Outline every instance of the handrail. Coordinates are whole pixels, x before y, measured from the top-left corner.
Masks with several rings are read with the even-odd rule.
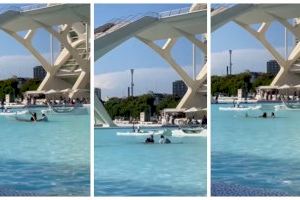
[[[30,4],[23,6],[13,6],[9,5],[11,6],[4,7],[0,9],[0,14],[2,14],[9,11],[24,12],[35,10],[36,10],[49,7],[60,5],[60,4],[56,3],[58,4]]]
[[[124,18],[119,18],[113,19],[109,21],[103,25],[101,26],[104,26],[108,24],[113,24],[113,26],[102,32],[96,32],[95,35],[95,39],[96,39],[121,28],[130,23],[135,22],[141,19],[141,18],[149,16],[149,17],[153,17],[158,18],[157,13],[153,12],[149,12],[145,14],[138,13],[140,14],[132,15],[130,15]],[[98,28],[101,27],[100,25]]]
[[[158,19],[161,19],[175,16],[189,13],[194,12],[203,11],[201,10],[206,10],[207,8],[206,4],[204,4],[199,6],[199,8],[195,11],[190,11],[190,7],[181,8],[163,12],[149,12],[144,14],[138,13],[140,14],[125,16],[127,17],[114,18],[108,21],[102,25],[96,28],[95,30],[99,29],[100,27],[104,27],[104,30],[100,32],[94,32],[95,36],[95,40],[96,39],[121,28],[122,27],[133,22],[140,20],[141,18],[149,16],[150,17],[154,17]],[[107,30],[105,26],[109,26],[107,28]]]
[[[211,4],[211,10],[214,11],[221,9],[227,9],[232,7],[236,5],[237,4]]]

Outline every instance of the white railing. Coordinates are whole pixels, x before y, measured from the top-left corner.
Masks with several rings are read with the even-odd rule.
[[[28,11],[36,10],[49,7],[60,5],[61,4],[48,4],[50,5],[46,4],[27,4],[29,5],[21,6],[10,6],[4,7],[0,9],[0,14],[2,14],[8,11],[27,12]]]
[[[111,20],[107,22],[103,25],[101,26],[109,25],[109,24],[113,25],[113,26],[102,32],[95,32],[95,39],[99,39],[98,38],[103,36],[107,34],[117,30],[133,22],[135,22],[139,20],[144,17],[153,17],[158,18],[158,14],[154,12],[148,12],[150,13],[142,14],[132,15],[122,18],[116,18]],[[101,27],[100,25],[99,27]]]
[[[189,13],[193,12],[197,12],[202,11],[207,9],[207,5],[205,4],[198,4],[196,10],[192,11],[190,11],[191,7],[188,7],[177,9],[172,10],[168,11],[160,12],[159,14],[159,18],[164,18],[171,17],[175,16]]]
[[[227,9],[232,7],[236,5],[237,4],[211,4],[211,7],[212,11],[218,10],[221,9]]]
[[[159,18],[165,18],[174,16],[178,15],[185,14],[189,13],[190,9],[190,7],[186,7],[184,8],[176,9],[168,11],[160,12],[159,14]]]
[[[47,4],[32,4],[24,6],[23,6],[19,9],[22,9],[19,11],[24,12],[25,12],[29,11],[34,10],[45,8],[47,7]]]
[[[133,22],[135,22],[141,19],[141,18],[149,16],[149,17],[153,17],[159,19],[161,19],[175,16],[190,13],[190,7],[184,7],[186,8],[182,8],[163,12],[158,13],[156,12],[149,12],[145,14],[130,15],[130,16],[125,17],[115,18],[109,21],[95,29],[96,30],[101,27],[110,26],[111,26],[104,30],[99,32],[95,32],[95,39],[97,39],[107,34],[117,30]],[[191,12],[196,12],[206,10],[207,8],[206,4],[202,4],[197,7],[197,10]]]

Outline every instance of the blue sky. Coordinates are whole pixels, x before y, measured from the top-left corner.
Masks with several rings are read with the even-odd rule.
[[[21,77],[32,77],[33,73],[32,68],[40,63],[32,56],[30,52],[26,49],[22,45],[9,35],[4,32],[0,29],[0,39],[1,43],[0,48],[0,79],[4,79],[9,78],[14,75]],[[39,50],[39,52],[43,54],[47,60],[50,60],[50,37],[48,33],[42,29],[38,29],[33,39],[33,44],[35,48]],[[0,12],[3,12],[5,10],[30,5],[28,4],[0,4]],[[59,44],[54,38],[54,47],[56,53],[58,50]],[[24,35],[24,32],[21,32],[20,35]]]
[[[242,72],[248,69],[251,71],[257,71],[266,72],[266,62],[271,59],[273,59],[272,55],[251,35],[235,23],[232,22],[225,25],[217,30],[213,33],[211,38],[212,60],[212,74],[216,74],[221,75],[226,73],[226,67],[229,62],[229,55],[228,51],[229,49],[233,50],[233,73],[237,73]],[[284,28],[278,23],[274,21],[266,34],[269,42],[284,56]],[[291,49],[292,44],[293,46],[294,39],[291,34],[288,34],[288,40],[289,52]],[[258,25],[253,25],[253,27],[258,27]]]
[[[172,91],[172,81],[180,79],[179,77],[163,59],[151,49],[135,38],[132,38],[111,51],[95,62],[95,87],[99,87],[102,88],[102,97],[110,96],[126,96],[130,78],[129,68],[133,68],[137,71],[134,76],[135,82],[135,94],[142,94],[149,91],[171,93]],[[190,4],[99,4],[95,6],[95,27],[102,25],[114,18],[122,18],[131,15],[150,12],[162,12],[181,8],[190,7]],[[177,61],[180,65],[185,67],[186,70],[190,75],[192,70],[191,66],[192,60],[192,45],[187,39],[179,39],[172,52]],[[200,63],[202,62],[203,58],[199,50],[197,50],[197,70],[200,71]],[[164,74],[155,73],[160,72]]]

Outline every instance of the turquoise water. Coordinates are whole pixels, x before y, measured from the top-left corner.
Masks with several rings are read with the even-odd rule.
[[[155,196],[188,195],[192,196],[199,195],[206,196],[206,138],[184,138],[180,139],[170,138],[173,144],[144,144],[145,137],[141,136],[137,137],[116,136],[116,132],[129,131],[124,129],[95,129],[95,195],[100,196]],[[158,136],[155,136],[154,140],[158,141]]]
[[[80,196],[85,195],[89,195],[90,178],[89,167],[89,143],[89,129],[89,115],[48,115],[49,122],[40,122],[36,123],[15,121],[14,117],[0,116],[0,125],[1,129],[0,134],[0,190],[6,189],[25,193],[29,192],[34,194],[51,196],[52,195],[75,195]],[[39,118],[42,114],[37,110]],[[31,118],[28,114],[25,118]]]
[[[300,195],[300,136],[299,127],[300,111],[281,111],[275,112],[276,118],[271,119],[255,118],[264,111],[269,114],[274,111],[274,104],[263,104],[263,111],[255,112],[249,112],[249,117],[246,118],[244,114],[236,112],[225,112],[219,111],[219,107],[230,106],[232,105],[212,105],[212,183],[222,182],[229,184],[236,184],[253,188],[262,188],[285,193],[289,195]]]

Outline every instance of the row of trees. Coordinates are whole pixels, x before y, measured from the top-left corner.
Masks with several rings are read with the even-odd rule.
[[[251,83],[251,78],[252,76],[250,72],[245,72],[239,74],[224,76],[212,76],[211,79],[211,91],[212,95],[216,95],[220,93],[225,94],[229,96],[233,96],[237,95],[237,91],[238,89],[242,89],[247,92],[255,92],[256,88],[257,87],[263,85],[269,85],[275,77],[271,74],[263,73],[258,74],[257,78],[252,82]]]
[[[147,94],[139,96],[124,98],[116,98],[116,97],[109,99],[106,103],[105,101],[104,106],[110,115],[114,120],[116,116],[117,117],[121,116],[126,118],[129,119],[130,117],[137,118],[140,116],[140,112],[146,112],[151,114],[152,115],[158,115],[162,109],[167,108],[172,108],[176,107],[180,100],[180,98],[172,96],[173,95],[163,95],[160,99],[159,101],[156,101],[155,95]]]
[[[0,83],[0,100],[1,100],[5,99],[5,95],[8,94],[9,94],[14,97],[18,97],[16,98],[22,97],[22,93],[25,92],[29,90],[36,90],[41,82],[40,80],[34,79],[30,79],[25,82],[20,88],[18,79],[12,78],[13,79],[1,80]]]

